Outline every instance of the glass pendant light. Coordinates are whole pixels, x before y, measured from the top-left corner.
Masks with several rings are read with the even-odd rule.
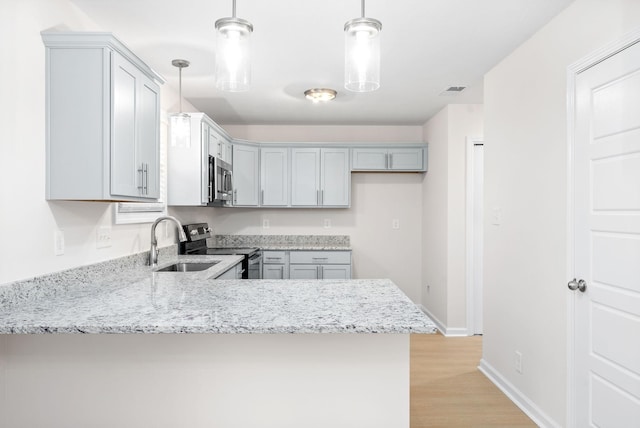
[[[377,90],[380,86],[380,34],[382,27],[381,22],[375,19],[365,17],[365,0],[361,0],[362,16],[359,18],[353,19],[345,23],[344,29],[345,33],[345,89],[356,92],[367,92]]]
[[[234,92],[245,91],[249,89],[251,82],[250,41],[250,37],[253,30],[253,26],[250,22],[236,17],[236,1],[233,0],[232,13],[232,17],[219,19],[215,23],[216,33],[216,56],[215,73],[216,87],[220,90]]]
[[[172,65],[179,68],[179,113],[170,114],[170,129],[171,141],[170,143],[172,147],[190,147],[191,143],[190,132],[191,125],[190,116],[187,114],[182,112],[182,69],[187,67],[190,65],[189,61],[178,59],[172,60]]]

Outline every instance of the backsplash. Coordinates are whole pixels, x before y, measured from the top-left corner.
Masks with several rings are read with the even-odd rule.
[[[347,235],[216,235],[212,240],[212,246],[229,247],[253,247],[276,246],[319,246],[346,247],[350,247],[350,237]]]

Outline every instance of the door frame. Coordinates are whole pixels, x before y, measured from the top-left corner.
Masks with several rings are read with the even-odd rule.
[[[475,263],[474,250],[474,238],[475,234],[474,217],[474,147],[477,143],[481,143],[484,147],[484,141],[483,137],[467,137],[466,140],[466,327],[468,336],[473,336],[475,333],[475,300],[474,267]]]
[[[575,209],[575,187],[574,175],[575,147],[576,81],[579,74],[635,44],[640,42],[640,28],[639,28],[598,49],[567,67],[567,178],[567,246],[566,281],[571,280],[575,275],[575,251],[574,247]],[[576,355],[574,346],[575,334],[575,293],[567,293],[566,303],[567,309],[567,427],[576,427],[575,370],[575,359]],[[566,287],[566,283],[561,286]]]

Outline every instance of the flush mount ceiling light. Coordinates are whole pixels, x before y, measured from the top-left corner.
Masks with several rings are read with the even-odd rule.
[[[380,86],[380,34],[382,27],[381,22],[375,19],[365,17],[365,0],[361,0],[362,17],[353,19],[345,23],[344,29],[345,35],[345,89],[356,92],[367,92],[377,90]]]
[[[215,23],[216,33],[216,56],[215,73],[216,87],[220,90],[232,92],[236,92],[245,91],[249,89],[251,83],[250,38],[254,26],[248,21],[236,17],[236,1],[233,0],[232,9],[232,17],[218,19]]]
[[[335,90],[326,88],[312,88],[314,89],[309,89],[304,92],[305,97],[315,103],[318,102],[326,102],[332,100],[336,97],[337,93]]]
[[[189,61],[180,59],[174,59],[171,64],[179,69],[179,113],[175,113],[170,116],[170,123],[171,147],[190,147],[190,128],[191,124],[189,115],[182,112],[182,69],[187,67],[190,65]]]

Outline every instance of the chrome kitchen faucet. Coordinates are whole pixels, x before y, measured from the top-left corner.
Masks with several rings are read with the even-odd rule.
[[[188,240],[185,234],[182,226],[179,220],[172,216],[162,216],[155,220],[151,227],[151,242],[149,258],[149,266],[157,266],[158,256],[156,230],[157,225],[164,220],[168,220],[172,221],[176,224],[177,228],[179,241],[184,242]]]

